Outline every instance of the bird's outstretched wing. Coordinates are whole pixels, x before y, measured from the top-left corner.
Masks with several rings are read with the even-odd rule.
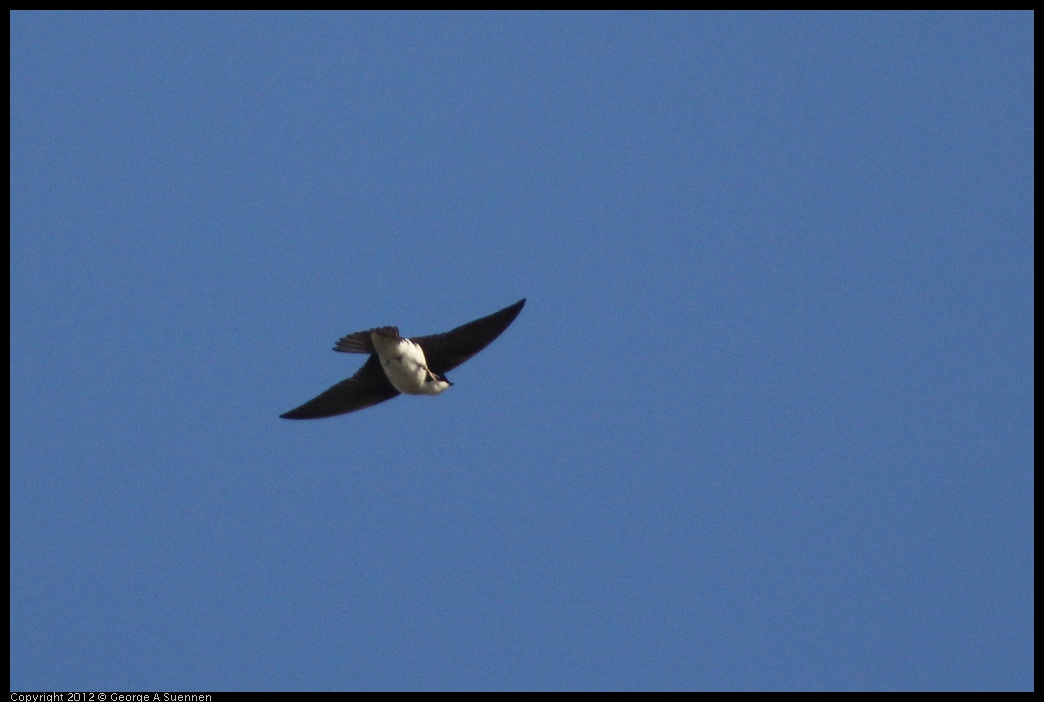
[[[333,386],[316,397],[296,408],[281,415],[283,419],[310,419],[328,417],[356,411],[390,399],[399,394],[389,382],[376,355],[371,355],[358,372],[351,377]]]
[[[328,417],[356,411],[390,399],[400,394],[390,383],[373,348],[370,333],[375,331],[398,336],[396,327],[382,327],[347,335],[338,341],[333,350],[349,353],[370,353],[369,357],[357,373],[296,408],[279,416],[289,419],[310,419]],[[516,318],[527,301],[523,299],[512,305],[492,314],[465,324],[445,333],[413,338],[414,342],[421,346],[430,370],[441,376],[462,364],[494,341]]]
[[[444,333],[421,337],[414,337],[410,339],[420,345],[424,353],[429,369],[438,374],[443,375],[462,364],[494,341],[516,318],[525,304],[526,299],[522,299],[512,305],[492,314],[465,324]]]

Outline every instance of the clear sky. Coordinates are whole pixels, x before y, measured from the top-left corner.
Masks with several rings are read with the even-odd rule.
[[[18,690],[660,689],[1032,689],[1034,680],[1033,21],[1032,14],[288,14],[11,14],[11,687]],[[330,351],[342,334],[392,324],[408,336],[440,332],[525,298],[517,321],[485,351],[448,375],[455,385],[440,397],[401,397],[355,414],[312,422],[277,417],[357,370],[363,358]]]

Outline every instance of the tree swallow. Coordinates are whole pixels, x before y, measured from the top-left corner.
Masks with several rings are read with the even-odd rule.
[[[465,324],[445,333],[409,339],[400,335],[397,327],[385,326],[350,334],[337,341],[333,350],[340,352],[369,354],[369,358],[353,376],[337,384],[300,406],[280,416],[289,419],[307,419],[328,417],[360,410],[392,398],[401,393],[419,395],[438,395],[452,385],[444,374],[465,362],[495,340],[516,318],[527,300],[523,299],[493,314]]]

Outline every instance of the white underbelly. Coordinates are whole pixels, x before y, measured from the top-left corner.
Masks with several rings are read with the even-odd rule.
[[[427,371],[416,364],[406,359],[394,359],[382,360],[382,365],[389,380],[393,387],[400,392],[407,394],[425,394],[425,380],[427,376]]]
[[[417,344],[402,338],[395,340],[373,334],[372,339],[386,376],[393,387],[400,392],[406,394],[437,394],[446,388],[437,383],[428,382],[430,376],[422,349]]]

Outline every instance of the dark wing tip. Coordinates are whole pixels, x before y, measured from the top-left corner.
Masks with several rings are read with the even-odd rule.
[[[399,394],[391,385],[381,368],[380,361],[376,355],[371,355],[355,375],[338,383],[300,406],[279,416],[285,419],[315,419],[335,416],[352,412],[377,404],[392,398]]]
[[[322,407],[318,407],[311,401],[294,409],[279,415],[280,418],[292,420],[301,420],[325,418],[339,415],[345,413],[337,408],[328,406]]]
[[[525,298],[496,312],[458,327],[448,332],[414,339],[423,349],[430,369],[441,374],[449,372],[472,357],[491,343],[510,326],[522,309],[526,302]]]

